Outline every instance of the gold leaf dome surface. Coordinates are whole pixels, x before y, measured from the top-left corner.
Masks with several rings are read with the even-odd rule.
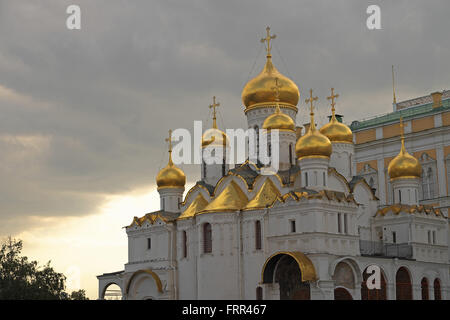
[[[183,171],[179,168],[174,165],[170,158],[169,164],[165,168],[161,169],[157,176],[156,180],[158,189],[163,188],[184,188],[186,181],[186,177]]]
[[[267,117],[263,123],[263,129],[270,130],[281,130],[285,131],[287,130],[291,131],[295,131],[295,124],[292,118],[289,116],[281,112],[278,105],[277,106],[276,110],[274,113]]]
[[[411,155],[405,150],[404,142],[402,139],[402,146],[399,154],[389,163],[388,170],[389,177],[392,179],[405,178],[420,178],[422,173],[422,168],[420,162],[416,158]]]
[[[342,143],[353,143],[353,135],[351,129],[346,125],[338,121],[334,115],[333,115],[329,123],[325,125],[320,129],[320,133],[328,137],[331,142]]]
[[[271,56],[269,54],[265,65],[261,73],[247,83],[242,92],[242,101],[246,108],[248,108],[254,105],[265,103],[273,103],[276,101],[276,97],[272,87],[276,77],[277,78],[281,87],[279,99],[280,103],[289,105],[295,107],[298,103],[300,96],[298,87],[293,81],[280,73],[275,67],[272,62]]]
[[[217,128],[213,127],[205,131],[203,135],[202,134],[202,139],[201,144],[202,148],[209,147],[225,147],[229,144],[227,135],[224,132]]]

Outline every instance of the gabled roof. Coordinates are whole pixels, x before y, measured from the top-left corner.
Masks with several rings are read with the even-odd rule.
[[[237,184],[237,183],[232,180],[219,195],[218,195],[206,206],[204,210],[200,211],[198,214],[213,212],[223,212],[236,211],[240,210],[245,207],[248,201],[247,197]]]
[[[201,193],[199,193],[192,203],[184,211],[177,219],[178,220],[186,219],[194,217],[196,213],[197,213],[204,209],[208,204],[207,200],[205,199]]]
[[[251,210],[262,209],[272,205],[277,198],[281,196],[280,192],[274,184],[270,178],[266,178],[264,183],[258,191],[254,198],[250,201],[249,201],[244,210]]]

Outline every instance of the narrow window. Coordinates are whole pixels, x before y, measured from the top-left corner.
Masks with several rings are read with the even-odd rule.
[[[262,287],[257,287],[256,290],[256,300],[263,300],[263,291]]]
[[[428,230],[428,243],[431,244],[431,232],[432,231]]]
[[[326,186],[326,176],[324,171],[323,174],[323,186]]]
[[[436,300],[440,300],[442,299],[441,294],[440,280],[437,277],[434,281],[434,299]]]
[[[338,213],[337,217],[338,233],[342,233],[341,226],[341,215],[342,214]]]
[[[257,250],[261,250],[262,248],[261,228],[261,224],[259,220],[255,222],[255,249]]]
[[[344,214],[344,233],[347,234],[348,232],[348,225],[347,225],[348,223],[347,218],[347,214]]]
[[[392,232],[392,241],[394,244],[397,243],[396,232],[394,232],[396,231]]]
[[[291,166],[293,164],[292,151],[292,144],[290,144],[289,147],[289,160]]]
[[[399,203],[403,202],[402,201],[402,195],[401,190],[398,190],[399,196]]]
[[[309,186],[308,185],[308,174],[309,173],[305,172],[305,187]]]
[[[296,232],[296,221],[294,220],[292,220],[290,221],[291,225],[291,232],[294,233]]]
[[[212,231],[211,226],[209,223],[205,223],[203,226],[203,252],[206,253],[211,253],[212,251]]]
[[[151,248],[151,238],[147,238],[147,249],[150,250]]]
[[[207,162],[203,161],[203,177],[205,180],[206,176],[206,163]]]
[[[436,231],[434,231],[432,232],[433,244],[436,244]]]
[[[183,257],[186,258],[187,256],[187,232],[185,231],[183,231]]]

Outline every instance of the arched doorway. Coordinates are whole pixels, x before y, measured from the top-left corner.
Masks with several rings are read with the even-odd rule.
[[[411,278],[409,272],[405,267],[400,267],[402,268],[399,268],[396,274],[396,299],[399,300],[412,300],[412,289]]]
[[[122,300],[122,292],[120,287],[115,283],[110,283],[105,287],[103,295],[101,298],[101,299],[108,300]]]
[[[353,299],[351,295],[348,290],[342,287],[338,287],[340,288],[335,288],[334,293],[334,299],[337,300],[353,300]]]
[[[314,266],[310,260],[302,252],[280,252],[271,256],[266,262],[263,268],[262,279],[264,284],[268,284],[277,283],[279,287],[279,294],[280,300],[310,300],[310,286],[309,282],[316,280],[316,275]]]
[[[421,281],[421,292],[422,300],[429,300],[429,289],[428,282],[427,278],[423,277]]]
[[[355,276],[352,267],[348,263],[341,261],[336,265],[332,279],[335,281],[335,288],[334,292],[335,296],[335,300],[353,300],[352,296],[349,290],[353,290],[355,287]]]
[[[361,284],[361,299],[364,300],[387,300],[386,280],[384,275],[383,272],[380,272],[380,289],[368,289],[367,285],[367,281],[371,274],[368,273],[366,268],[363,273],[363,280]]]
[[[441,300],[441,290],[440,281],[437,277],[434,281],[434,299],[437,300]]]
[[[157,299],[163,292],[162,283],[158,275],[150,269],[136,271],[136,272],[131,276],[126,287],[127,300],[140,300]]]

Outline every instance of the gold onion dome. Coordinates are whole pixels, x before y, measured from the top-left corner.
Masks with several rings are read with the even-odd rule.
[[[311,158],[316,157],[320,158],[323,157],[329,158],[332,152],[332,145],[328,137],[327,137],[318,131],[315,126],[314,118],[313,105],[313,101],[317,100],[317,97],[313,98],[312,95],[312,90],[310,90],[310,99],[305,100],[306,102],[311,104],[311,121],[308,132],[306,134],[299,138],[296,144],[296,154],[298,159],[306,158],[311,157]]]
[[[267,31],[267,38],[260,40],[263,42],[267,41],[267,61],[262,71],[254,78],[249,81],[245,86],[242,92],[242,101],[246,108],[248,108],[252,106],[261,104],[274,103],[276,100],[275,94],[272,88],[275,78],[279,78],[279,82],[282,87],[280,91],[280,103],[294,107],[297,105],[300,97],[299,90],[296,84],[290,79],[280,73],[275,67],[272,62],[271,49],[270,40],[275,38],[275,36],[270,36],[270,29],[268,26]]]
[[[332,95],[326,99],[332,99],[332,116],[330,122],[323,126],[320,130],[322,134],[328,137],[331,142],[340,143],[353,143],[353,134],[350,128],[346,125],[340,122],[336,119],[335,112],[335,104],[334,99],[340,96],[338,94],[334,95],[334,90],[332,87]]]
[[[172,149],[171,130],[169,130],[169,139],[166,139],[166,141],[169,141],[169,161],[166,167],[160,170],[156,178],[156,181],[158,189],[167,188],[184,188],[186,181],[186,177],[184,173],[181,169],[174,165],[171,154],[172,154]]]
[[[229,143],[227,135],[223,131],[219,130],[217,126],[216,115],[216,108],[221,104],[216,102],[216,98],[214,95],[213,100],[213,104],[208,107],[213,109],[213,125],[211,129],[206,130],[202,136],[201,144],[202,148],[209,147],[227,147]]]
[[[402,119],[400,119],[401,135],[401,149],[399,153],[389,164],[388,169],[388,173],[391,180],[403,178],[407,179],[410,178],[420,178],[421,176],[422,170],[420,162],[406,151],[404,141],[403,126]]]
[[[291,117],[281,112],[279,106],[279,97],[281,93],[282,86],[279,83],[279,79],[275,77],[275,81],[276,85],[273,89],[277,92],[275,92],[276,108],[274,113],[267,117],[263,123],[263,129],[270,130],[276,130],[274,129],[286,131],[287,130],[291,131],[295,131],[295,123]]]

